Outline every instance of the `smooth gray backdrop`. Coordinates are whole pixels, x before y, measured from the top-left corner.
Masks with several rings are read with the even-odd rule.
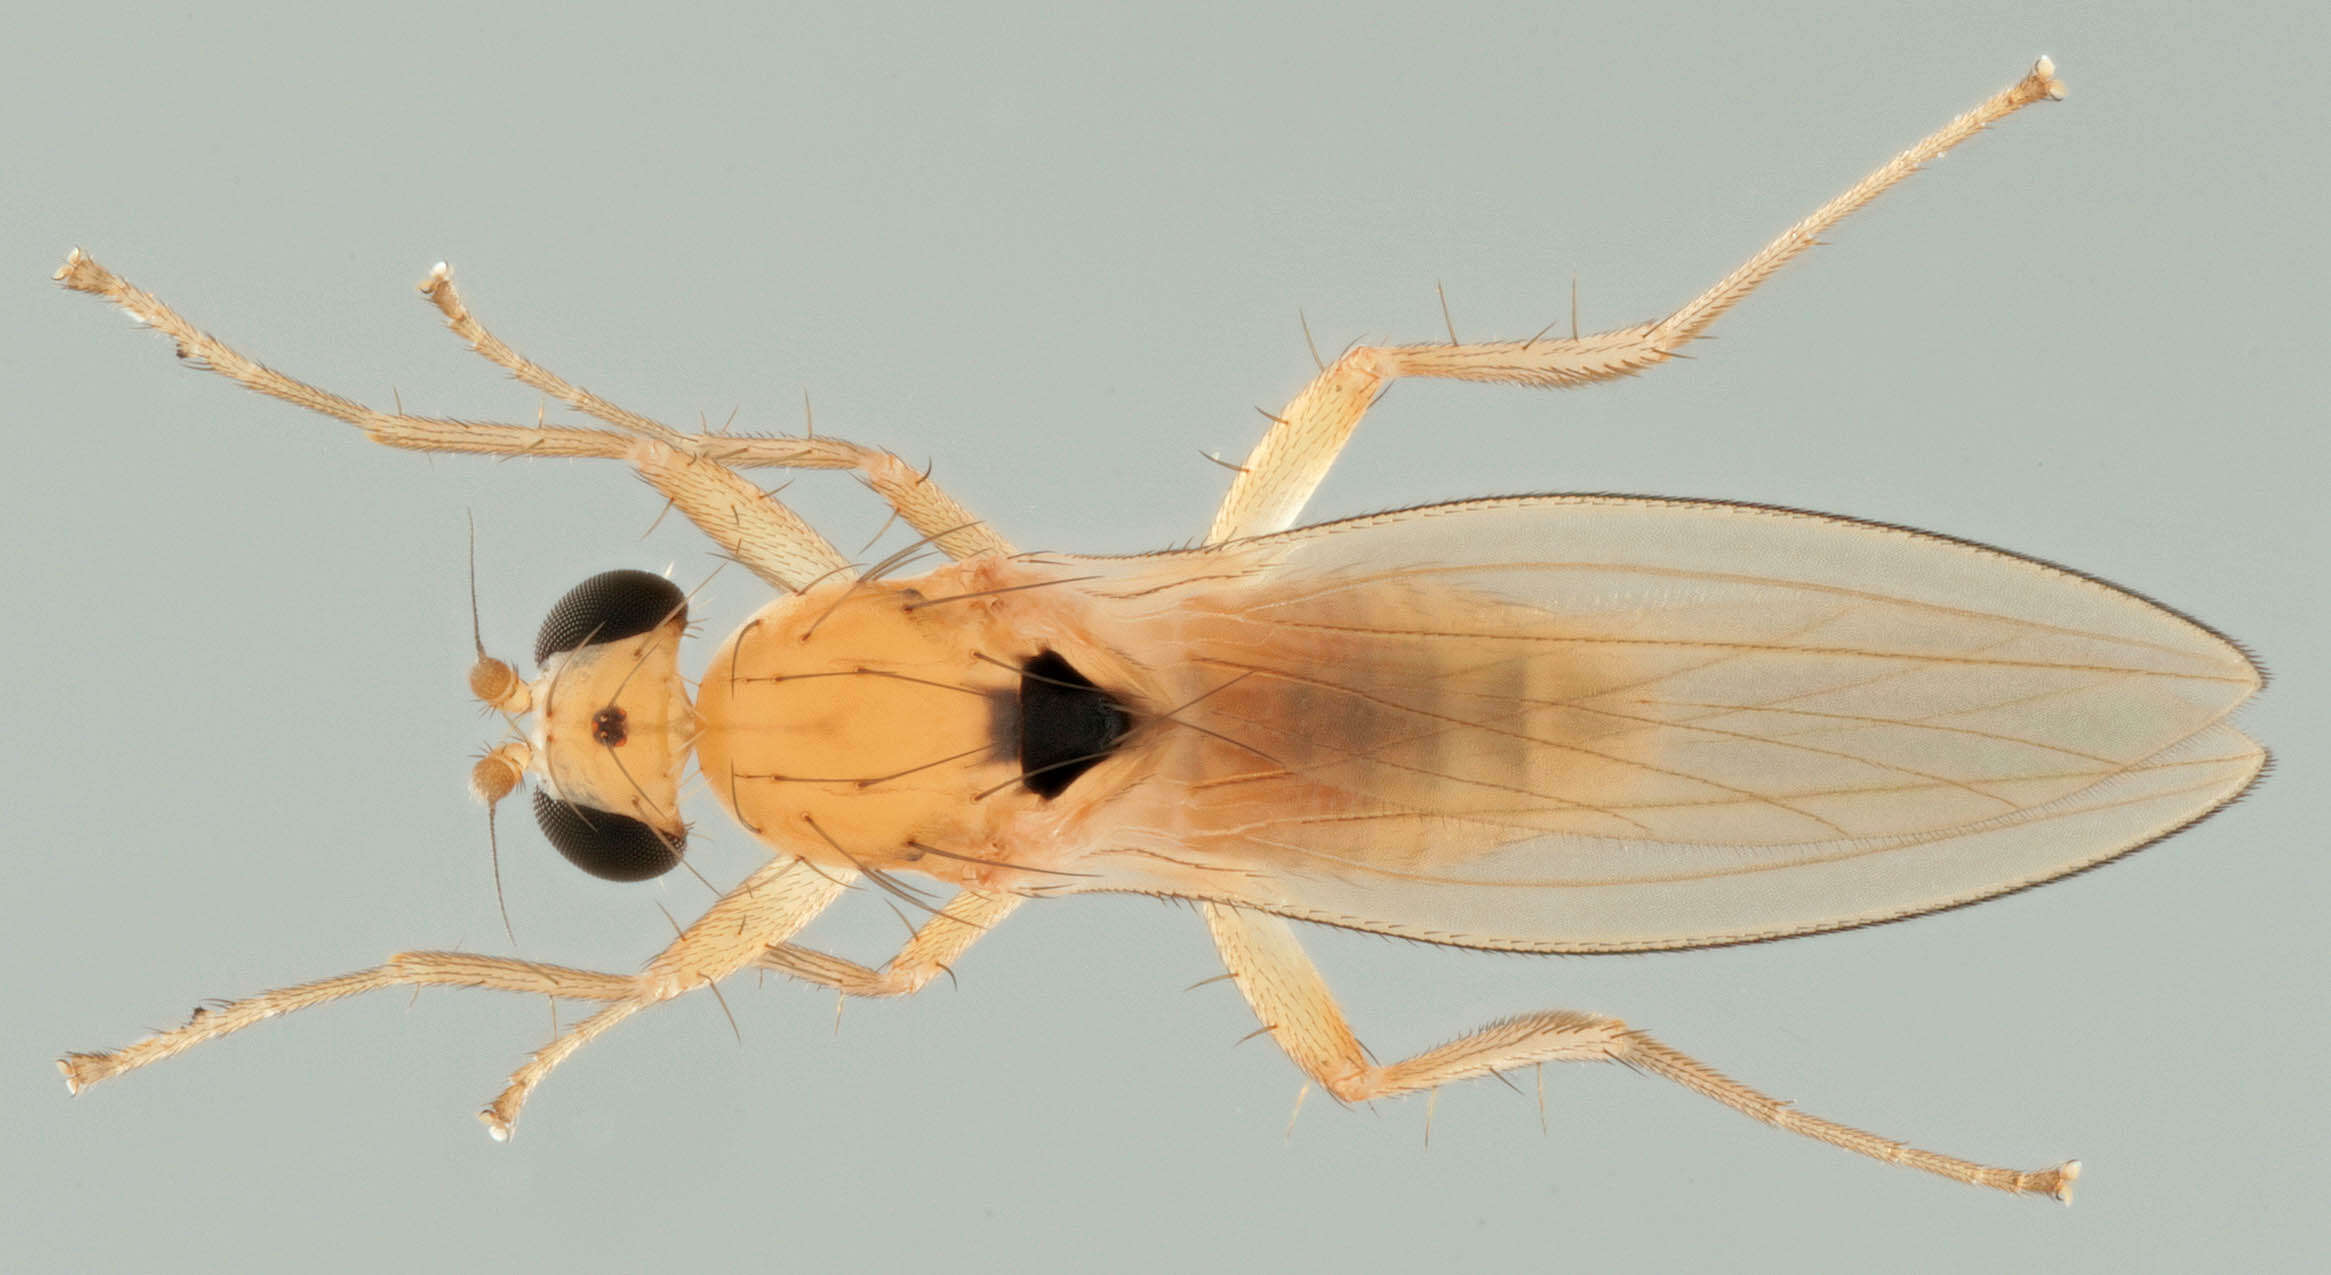
[[[0,294],[7,680],[0,1265],[12,1270],[678,1270],[2305,1269],[2321,1258],[2325,1165],[2325,530],[2322,9],[2026,3],[1839,7],[1601,5],[643,10],[638,6],[145,7],[15,16],[0,54]],[[527,353],[626,404],[676,421],[796,430],[806,389],[821,429],[898,448],[1026,547],[1138,552],[1199,533],[1235,456],[1311,370],[1298,311],[1320,341],[1440,339],[1439,282],[1463,336],[1522,336],[1566,315],[1574,276],[1589,328],[1661,314],[1861,173],[2046,53],[2073,88],[1917,178],[1730,316],[1688,362],[1587,393],[1404,383],[1385,400],[1312,507],[1317,518],[1498,491],[1617,490],[1775,502],[1913,524],[2065,562],[2162,598],[2249,642],[2279,677],[2246,722],[2278,751],[2278,773],[2237,809],[2106,871],[1975,909],[1867,932],[1715,953],[1586,960],[1479,955],[1324,933],[1316,946],[1369,1041],[1389,1057],[1506,1013],[1559,1005],[1614,1012],[1810,1110],[1995,1163],[2088,1162],[2074,1210],[1966,1190],[1787,1137],[1621,1068],[1549,1070],[1547,1134],[1529,1099],[1481,1082],[1423,1101],[1345,1112],[1315,1098],[1286,1137],[1296,1077],[1223,984],[1194,915],[1138,898],[1030,907],[918,1002],[851,1008],[781,981],[727,987],[742,1046],[709,996],[637,1018],[559,1070],[502,1147],[471,1116],[551,1025],[542,1003],[481,993],[384,994],[275,1023],[68,1101],[49,1059],[178,1021],[194,1002],[355,968],[410,945],[502,950],[479,811],[461,795],[468,755],[494,731],[465,700],[464,513],[476,514],[486,640],[515,655],[560,590],[617,564],[705,573],[704,543],[614,465],[414,458],[174,365],[166,344],[44,280],[76,243],[265,360],[372,403],[525,420],[539,404],[449,339],[410,285],[448,258],[482,316]],[[522,953],[627,969],[709,897],[692,878],[617,888],[574,873],[513,812],[501,848]],[[846,479],[808,475],[786,496],[853,550],[883,517]],[[812,935],[872,958],[900,928],[878,898],[857,896]],[[753,581],[725,572],[699,604],[715,630],[757,605]],[[760,852],[720,829],[696,860],[725,884]]]

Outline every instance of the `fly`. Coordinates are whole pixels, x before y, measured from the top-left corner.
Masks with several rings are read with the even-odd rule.
[[[1797,1111],[1606,1015],[1560,1010],[1510,1017],[1414,1057],[1378,1064],[1358,1042],[1289,922],[1308,921],[1457,946],[1545,953],[1633,952],[1761,941],[1898,920],[2044,883],[2125,854],[2219,809],[2255,781],[2267,754],[2227,722],[2262,676],[2227,638],[2130,592],[2014,554],[1901,528],[1762,506],[1610,496],[1538,496],[1459,502],[1297,528],[1298,515],[1370,404],[1395,378],[1436,377],[1563,387],[1629,376],[1664,361],[1859,206],[1994,122],[2064,90],[2044,58],[2021,80],[1890,161],[1667,318],[1601,334],[1350,349],[1274,417],[1197,548],[1120,559],[1024,553],[892,454],[834,438],[687,434],[610,404],[520,357],[474,318],[440,265],[421,289],[473,350],[599,424],[519,426],[381,413],[255,364],[76,250],[57,277],[172,337],[186,360],[410,450],[619,459],[777,593],[716,649],[691,697],[677,662],[688,602],[668,580],[636,571],[593,576],[554,607],[535,649],[535,678],[480,652],[471,691],[524,725],[475,767],[472,786],[491,804],[528,785],[546,839],[584,870],[623,881],[661,876],[687,852],[679,795],[688,770],[773,856],[636,974],[599,973],[500,957],[409,951],[374,968],[228,1003],[125,1048],[61,1061],[74,1090],[272,1016],[380,987],[446,985],[533,992],[599,1004],[519,1067],[481,1118],[506,1139],[533,1089],[579,1046],[645,1007],[759,967],[860,997],[913,994],[1030,898],[1125,890],[1192,900],[1255,1015],[1309,1080],[1348,1104],[1559,1061],[1615,1061],[1668,1079],[1783,1130],[1971,1184],[2069,1200],[2079,1162],[2019,1172],[1926,1151]],[[906,579],[896,558],[864,573],[742,471],[754,467],[853,470],[949,564]],[[861,879],[931,913],[887,964],[871,967],[792,943],[795,932]],[[909,871],[954,889],[942,903],[897,879]]]

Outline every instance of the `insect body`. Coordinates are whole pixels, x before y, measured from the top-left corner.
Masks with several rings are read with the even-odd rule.
[[[441,266],[423,287],[457,333],[511,373],[612,428],[495,425],[379,413],[253,364],[77,252],[59,276],[174,337],[182,352],[253,388],[340,418],[397,448],[624,459],[734,557],[783,592],[720,645],[691,698],[676,660],[686,601],[663,579],[619,571],[579,586],[545,623],[534,682],[481,653],[472,692],[530,724],[478,765],[474,785],[491,802],[531,777],[539,822],[561,852],[598,875],[635,880],[670,870],[685,851],[679,796],[690,752],[705,786],[774,856],[633,976],[454,953],[401,953],[380,967],[239,1000],[124,1049],[63,1060],[75,1089],[273,1015],[383,986],[472,985],[602,1003],[521,1066],[482,1118],[506,1137],[532,1087],[584,1042],[641,1009],[755,965],[865,997],[913,993],[1029,897],[1130,890],[1195,901],[1236,984],[1295,1064],[1341,1101],[1367,1100],[1552,1061],[1625,1061],[1795,1133],[1979,1185],[2068,1199],[2078,1162],[2025,1173],[1940,1156],[1798,1112],[1609,1017],[1561,1010],[1509,1018],[1412,1058],[1381,1065],[1366,1055],[1286,922],[1308,920],[1448,944],[1536,952],[1642,951],[1761,940],[1894,920],[2053,880],[2166,835],[2238,796],[2260,772],[2265,753],[2225,721],[2260,681],[2243,652],[2206,628],[2116,587],[1993,549],[1887,526],[1755,506],[1619,497],[1549,496],[1473,501],[1288,529],[1371,400],[1400,375],[1571,385],[1626,375],[1660,362],[1848,212],[1992,121],[2063,91],[2044,58],[2025,79],[1896,158],[1666,320],[1570,339],[1353,349],[1288,405],[1241,471],[1200,548],[1124,559],[1022,554],[895,457],[836,439],[686,434],[612,406],[514,354],[471,316]],[[952,564],[910,579],[858,568],[737,471],[748,466],[854,469]],[[872,969],[789,941],[855,881],[898,892],[906,870],[958,887],[889,963]]]
[[[1487,948],[1594,953],[1738,942],[1894,919],[2054,878],[2156,832],[2202,794],[2246,783],[2254,751],[2218,719],[2252,687],[2250,666],[2224,640],[2130,595],[2017,558],[1916,533],[1778,510],[1634,499],[1550,497],[1492,500],[1351,520],[1198,552],[1127,559],[976,560],[900,586],[832,583],[774,603],[715,654],[699,693],[701,773],[737,819],[775,847],[835,869],[915,869],[962,885],[1053,892],[1108,888],[1225,901],[1331,923]],[[1079,731],[1077,688],[1114,727]]]

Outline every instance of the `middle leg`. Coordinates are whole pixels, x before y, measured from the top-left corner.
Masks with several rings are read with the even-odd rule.
[[[875,998],[912,995],[945,970],[981,937],[1020,905],[1023,897],[970,886],[959,892],[915,932],[901,950],[878,970],[816,950],[787,943],[772,946],[760,955],[756,963],[849,996]]]

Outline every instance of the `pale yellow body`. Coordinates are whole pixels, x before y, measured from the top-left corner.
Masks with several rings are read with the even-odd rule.
[[[698,688],[696,758],[706,786],[741,824],[779,851],[838,869],[911,869],[964,886],[1125,889],[1203,897],[1226,894],[1207,877],[1255,861],[1257,846],[1239,830],[1263,819],[1365,828],[1339,844],[1358,856],[1395,843],[1412,864],[1479,844],[1449,817],[1510,807],[1511,794],[1561,782],[1623,797],[1627,783],[1508,733],[1485,751],[1473,730],[1418,728],[1438,715],[1469,724],[1486,696],[1571,697],[1626,676],[1611,649],[1573,649],[1519,662],[1424,634],[1430,624],[1486,624],[1501,614],[1542,621],[1544,616],[1422,578],[1297,598],[1269,568],[1280,555],[1264,547],[1130,559],[974,559],[907,582],[830,583],[772,602],[716,650]],[[1126,739],[1057,802],[1017,783],[1018,669],[1042,651],[1056,652],[1127,706],[1136,723]],[[1468,788],[1448,789],[1451,750],[1468,752]],[[1400,702],[1372,704],[1347,686],[1353,678]]]
[[[1038,650],[1035,635],[1013,630],[1012,615],[1026,605],[1009,596],[926,606],[928,597],[986,589],[1003,564],[983,558],[911,583],[838,581],[772,602],[717,649],[699,686],[697,757],[708,788],[742,825],[776,849],[836,869],[913,867],[969,884],[989,876],[962,860],[934,859],[917,846],[937,846],[971,858],[1006,859],[1022,822],[1039,815],[1034,797],[1019,790],[1015,735],[1019,664]]]
[[[976,557],[913,581],[823,585],[771,604],[716,653],[699,688],[698,762],[707,788],[772,849],[838,870],[914,870],[963,886],[1019,893],[1135,890],[1468,946],[1568,953],[1701,946],[1882,922],[2048,881],[2140,845],[2223,803],[2256,777],[2264,752],[2223,721],[2260,683],[2246,656],[2216,634],[2121,590],[2009,554],[1894,528],[1760,507],[1612,497],[1519,497],[1364,518],[1187,552],[1121,559]],[[1017,781],[1017,670],[1043,650],[1056,652],[1129,710],[1132,729],[1099,763],[1051,800]]]

